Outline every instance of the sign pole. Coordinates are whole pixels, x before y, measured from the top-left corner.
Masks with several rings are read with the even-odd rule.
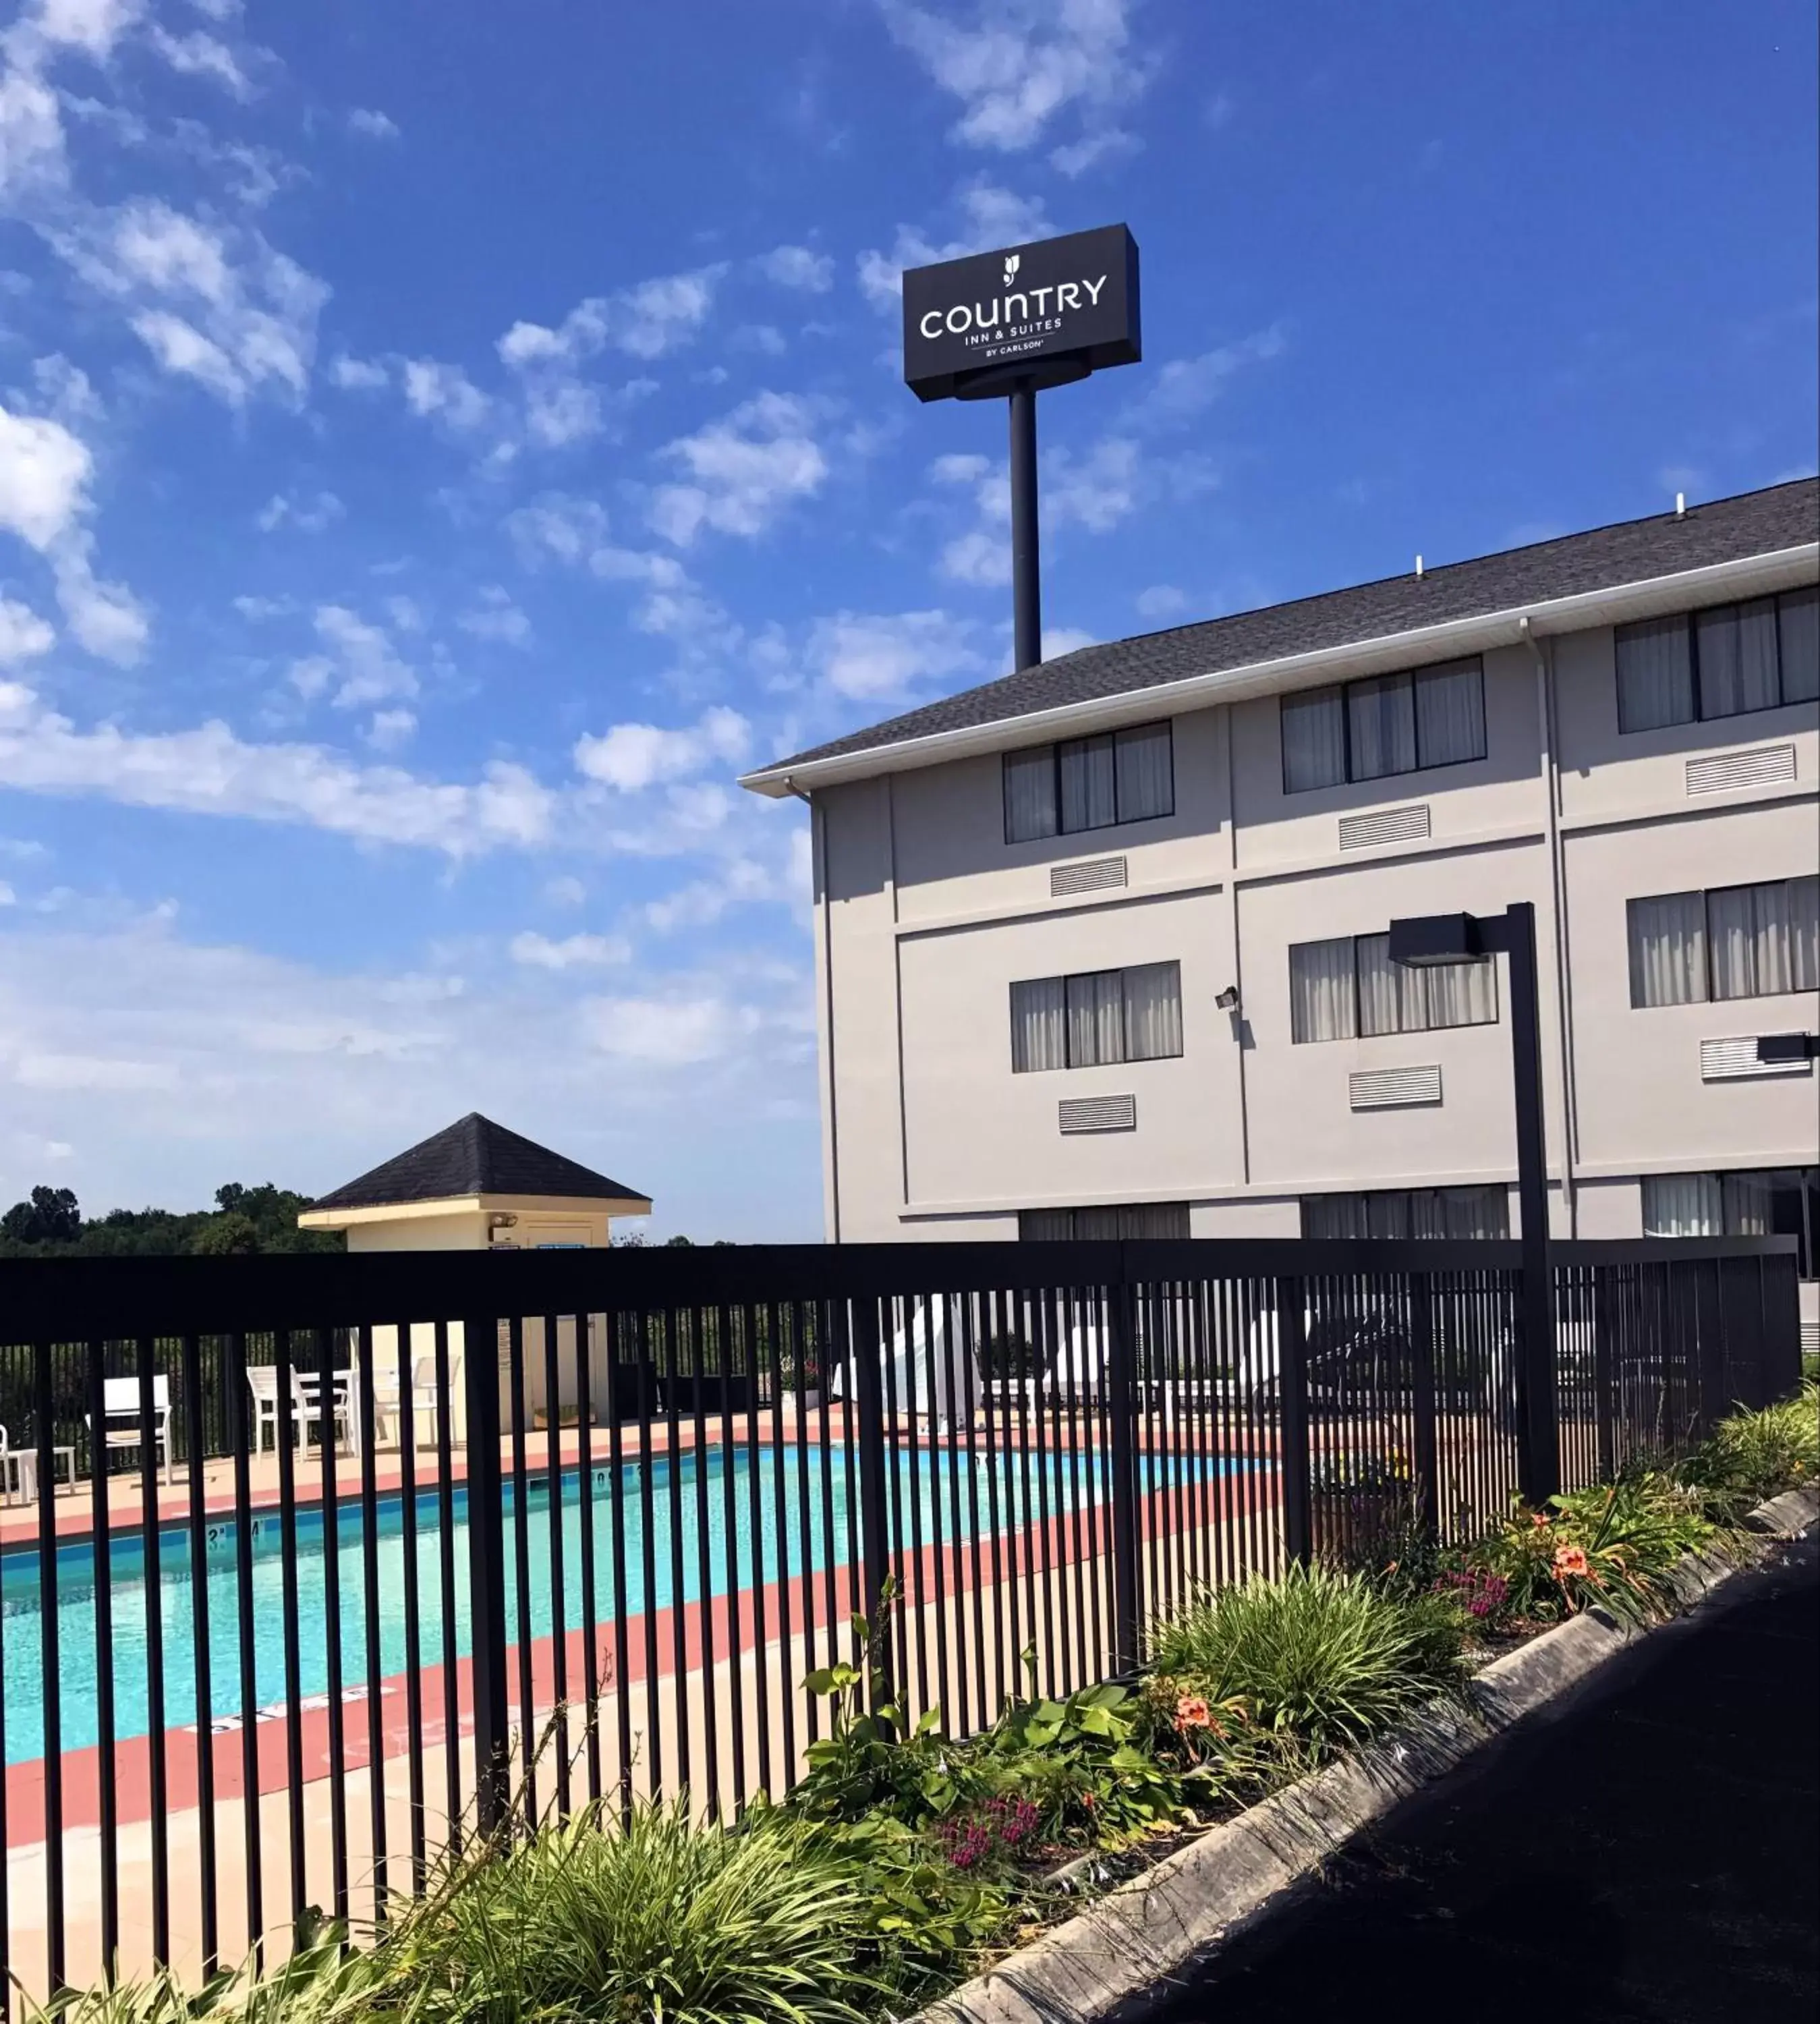
[[[1036,388],[1027,380],[1013,385],[1009,395],[1013,585],[1014,610],[1014,672],[1035,665],[1042,660],[1041,593],[1037,461]]]

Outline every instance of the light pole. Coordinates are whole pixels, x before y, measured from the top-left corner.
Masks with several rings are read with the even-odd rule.
[[[1548,1204],[1541,1080],[1540,1022],[1533,905],[1518,901],[1499,915],[1445,915],[1392,921],[1388,939],[1390,959],[1405,966],[1423,968],[1474,962],[1500,952],[1507,956],[1514,1092],[1521,1248],[1520,1351],[1518,1368],[1518,1484],[1525,1502],[1539,1509],[1558,1488],[1558,1436],[1556,1402],[1555,1314],[1548,1247]]]

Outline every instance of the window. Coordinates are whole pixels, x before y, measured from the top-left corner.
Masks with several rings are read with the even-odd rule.
[[[1798,1270],[1804,1280],[1820,1276],[1816,1245],[1820,1241],[1820,1168],[1694,1174],[1646,1176],[1642,1183],[1644,1234],[1653,1237],[1793,1235],[1798,1239]]]
[[[1011,984],[1012,1065],[1014,1073],[1100,1065],[1180,1056],[1183,1053],[1179,962],[1170,962]]]
[[[1495,961],[1489,957],[1466,963],[1423,969],[1393,964],[1389,957],[1389,935],[1384,933],[1291,945],[1289,955],[1292,1041],[1297,1044],[1496,1022],[1499,1016]]]
[[[1383,1191],[1305,1197],[1302,1201],[1302,1232],[1308,1239],[1394,1238],[1507,1239],[1510,1234],[1507,1190],[1500,1186],[1448,1189]]]
[[[1627,733],[1729,717],[1820,698],[1820,591],[1806,590],[1617,628],[1616,646],[1620,731]]]
[[[1820,877],[1811,876],[1744,886],[1632,899],[1627,908],[1631,1005],[1639,1008],[1773,996],[1820,988]]]
[[[1285,792],[1297,792],[1349,782],[1360,782],[1485,757],[1486,750],[1481,662],[1477,658],[1284,696],[1280,703]]]
[[[1172,728],[1168,721],[1005,754],[1002,764],[1006,842],[1025,842],[1163,816],[1174,813]]]
[[[1190,1234],[1188,1208],[1185,1202],[1024,1211],[1019,1216],[1019,1236],[1021,1241],[1086,1241],[1149,1239],[1187,1239]]]

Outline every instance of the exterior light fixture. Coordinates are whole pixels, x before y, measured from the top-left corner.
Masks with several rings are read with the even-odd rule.
[[[1236,1010],[1240,1003],[1240,995],[1236,985],[1228,985],[1216,995],[1214,1002],[1217,1007],[1226,1010]]]
[[[1548,1203],[1541,1083],[1540,1020],[1533,905],[1519,901],[1499,915],[1442,915],[1392,921],[1388,950],[1392,962],[1417,970],[1476,961],[1501,952],[1508,959],[1522,1256],[1518,1417],[1519,1486],[1526,1501],[1539,1508],[1558,1489],[1559,1461],[1555,1403],[1555,1367],[1553,1286],[1548,1256]]]

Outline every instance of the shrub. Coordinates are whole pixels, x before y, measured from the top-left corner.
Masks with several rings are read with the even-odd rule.
[[[1719,1422],[1705,1443],[1683,1463],[1678,1472],[1682,1480],[1700,1492],[1716,1514],[1734,1521],[1758,1502],[1820,1476],[1820,1388],[1810,1381],[1796,1396],[1758,1411],[1739,1412]]]
[[[507,1850],[482,1847],[453,1864],[426,1901],[405,1911],[372,1955],[383,1989],[375,2015],[395,1996],[420,2024],[562,2018],[566,2024],[617,2024],[657,2017],[675,2024],[851,2024],[862,2014],[850,2000],[865,1989],[853,1966],[864,1910],[851,1866],[828,1837],[770,1815],[749,1832],[730,1832],[697,1820],[682,1802],[639,1807],[624,1827],[591,1807]]]
[[[1500,1529],[1468,1551],[1469,1571],[1503,1581],[1506,1592],[1491,1615],[1496,1622],[1551,1622],[1597,1604],[1624,1621],[1637,1622],[1667,1613],[1674,1600],[1668,1575],[1683,1555],[1722,1543],[1720,1531],[1707,1516],[1697,1496],[1662,1471],[1641,1469],[1628,1472],[1614,1483],[1555,1497],[1546,1513],[1517,1506]]]
[[[1155,1629],[1152,1645],[1155,1666],[1214,1704],[1242,1699],[1258,1728],[1302,1743],[1317,1757],[1366,1740],[1403,1718],[1421,1701],[1456,1686],[1463,1673],[1461,1612],[1447,1597],[1430,1593],[1411,1597],[1387,1595],[1358,1575],[1297,1566],[1279,1582],[1254,1578],[1243,1586],[1210,1594]]]

